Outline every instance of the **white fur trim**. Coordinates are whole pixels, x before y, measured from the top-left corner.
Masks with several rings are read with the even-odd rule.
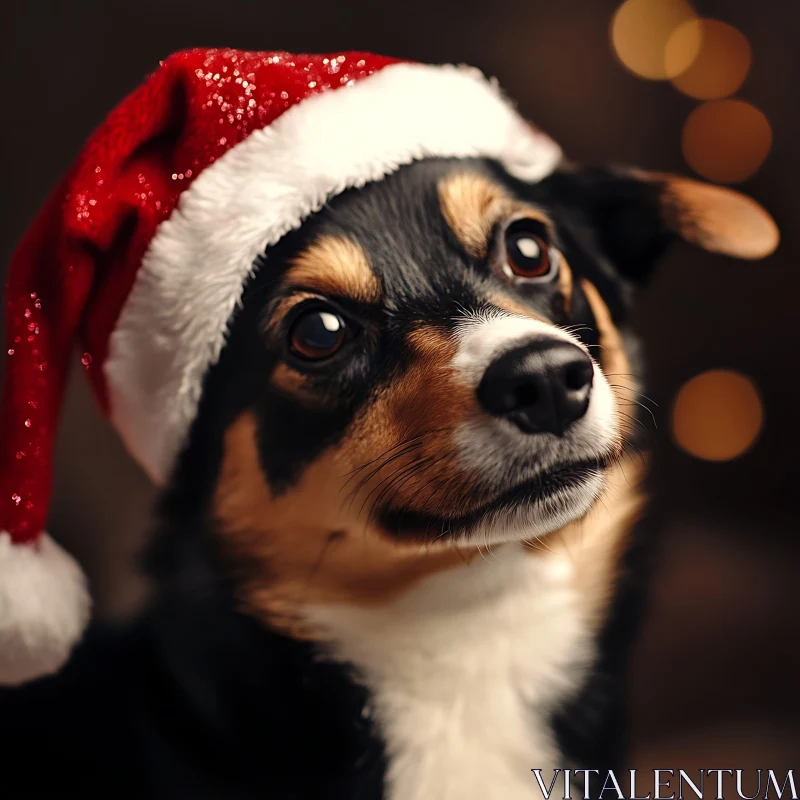
[[[90,600],[83,571],[72,557],[47,535],[42,535],[35,545],[14,545],[8,532],[0,532],[0,684],[11,685],[56,672],[66,660],[72,648],[84,631],[90,615]]]
[[[156,481],[163,482],[195,416],[205,373],[218,359],[225,340],[226,328],[256,258],[339,192],[383,178],[401,166],[425,157],[493,157],[519,178],[537,182],[552,171],[562,156],[558,145],[524,121],[492,82],[487,81],[476,69],[399,63],[353,85],[307,98],[283,114],[270,126],[254,133],[203,171],[183,194],[175,211],[157,230],[111,339],[105,367],[112,419],[129,448]]]

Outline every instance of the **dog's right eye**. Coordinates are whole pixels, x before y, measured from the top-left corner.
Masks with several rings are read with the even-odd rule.
[[[332,356],[342,347],[348,336],[348,327],[345,321],[338,313],[326,308],[314,308],[302,312],[293,322],[289,332],[289,345],[291,353],[297,357],[307,361],[320,361]]]
[[[512,277],[530,281],[542,280],[551,276],[552,268],[551,250],[547,237],[545,226],[538,220],[523,218],[510,223],[504,234],[505,252],[505,260],[504,271]]]

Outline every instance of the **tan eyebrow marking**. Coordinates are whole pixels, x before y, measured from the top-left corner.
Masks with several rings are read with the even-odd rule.
[[[358,243],[348,238],[324,235],[313,242],[292,261],[282,281],[284,287],[296,289],[291,295],[280,300],[272,310],[266,326],[267,332],[274,335],[288,312],[299,302],[322,295],[342,296],[366,303],[374,303],[380,299],[380,285],[377,277],[372,270],[368,256]]]
[[[318,238],[294,259],[283,280],[284,286],[293,286],[325,294],[344,296],[363,302],[376,302],[380,297],[380,284],[372,269],[368,255],[358,243],[349,238],[330,235],[325,235]]]
[[[485,256],[493,226],[502,218],[519,211],[550,225],[550,220],[541,211],[510,196],[501,185],[478,173],[469,170],[446,176],[439,182],[438,189],[441,210],[446,221],[466,251],[477,259]]]

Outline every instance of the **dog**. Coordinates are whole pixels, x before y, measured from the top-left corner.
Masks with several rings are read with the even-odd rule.
[[[364,187],[344,191],[262,255],[237,309],[221,357],[209,375],[189,440],[162,496],[145,562],[158,590],[147,611],[120,629],[93,626],[60,674],[0,692],[2,783],[4,797],[325,798],[329,800],[518,800],[540,796],[533,769],[548,783],[555,769],[618,769],[625,755],[625,680],[627,657],[641,610],[647,546],[635,532],[644,506],[639,347],[627,321],[631,304],[670,241],[679,235],[710,250],[748,257],[771,235],[761,209],[732,191],[673,176],[566,164],[538,183],[521,182],[489,158],[426,158]]]

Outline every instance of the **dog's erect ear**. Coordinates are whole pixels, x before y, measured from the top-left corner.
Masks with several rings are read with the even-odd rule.
[[[588,207],[604,250],[622,273],[635,282],[645,282],[654,263],[675,234],[709,251],[745,259],[760,259],[772,253],[779,243],[779,230],[769,213],[754,200],[734,190],[675,175],[631,169],[599,170],[586,168],[575,175],[588,193]]]

